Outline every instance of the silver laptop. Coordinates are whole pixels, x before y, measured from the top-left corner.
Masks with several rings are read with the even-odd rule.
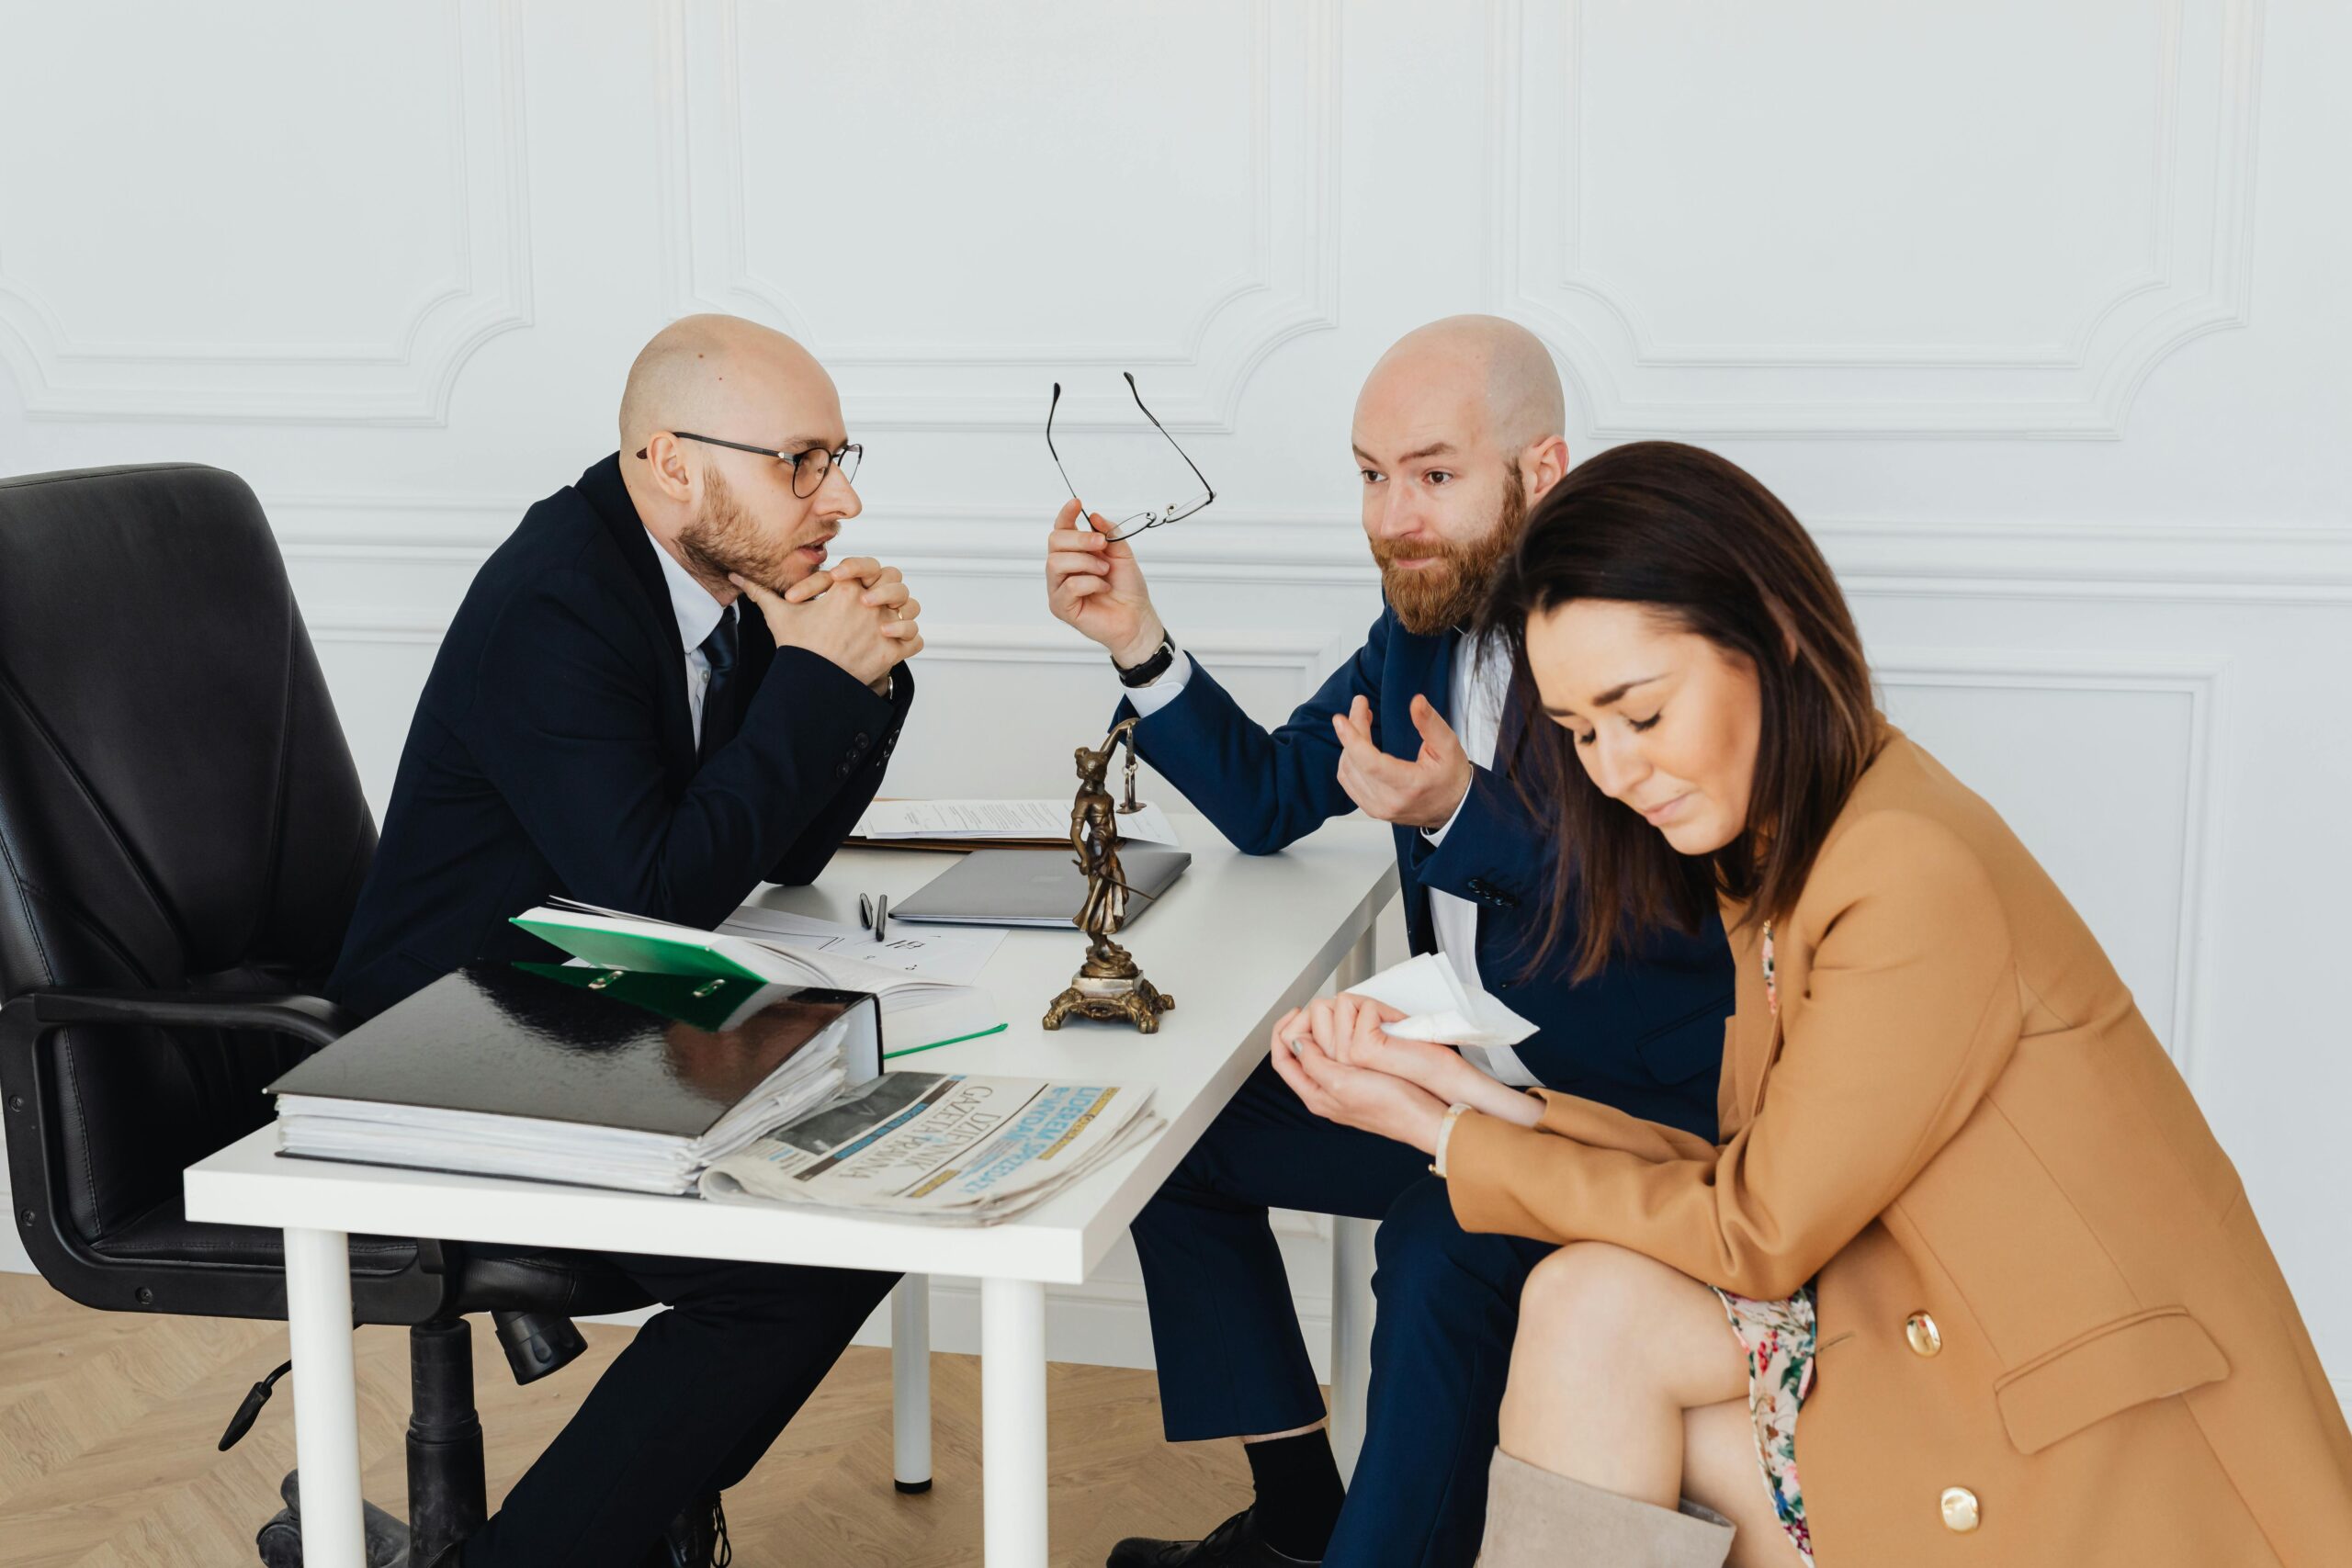
[[[1058,928],[1070,929],[1085,898],[1085,881],[1069,850],[989,849],[974,851],[888,912],[891,921]],[[1119,864],[1133,893],[1128,901],[1125,919],[1130,927],[1179,876],[1193,858],[1186,850],[1131,844],[1121,845]]]

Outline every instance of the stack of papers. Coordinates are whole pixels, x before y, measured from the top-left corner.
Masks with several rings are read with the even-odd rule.
[[[870,804],[853,830],[853,836],[880,844],[897,840],[974,844],[1058,844],[1069,842],[1071,803],[1067,799],[878,800]],[[1143,805],[1137,812],[1118,817],[1119,834],[1125,840],[1174,846],[1181,843],[1164,811],[1155,805]]]
[[[899,971],[926,979],[955,985],[971,985],[1004,941],[1002,931],[983,930],[902,931],[893,928],[880,942],[867,930],[789,912],[746,905],[717,929],[773,948],[801,950]]]

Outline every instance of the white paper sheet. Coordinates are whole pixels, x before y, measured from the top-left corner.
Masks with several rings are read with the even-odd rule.
[[[959,799],[956,800],[878,800],[870,804],[853,830],[856,836],[870,839],[909,838],[988,840],[1004,839],[1062,839],[1068,836],[1071,808],[1069,799]],[[1118,818],[1121,836],[1131,840],[1176,846],[1181,842],[1163,811],[1157,805],[1144,804],[1137,812]]]
[[[972,985],[1004,940],[1001,930],[946,930],[889,926],[887,941],[877,943],[866,930],[795,913],[745,905],[718,929],[755,942],[826,952],[956,985]]]
[[[1442,953],[1422,953],[1349,987],[1350,993],[1380,1001],[1408,1015],[1385,1026],[1385,1032],[1398,1038],[1479,1047],[1512,1047],[1534,1033],[1537,1028],[1482,988],[1465,985]]]

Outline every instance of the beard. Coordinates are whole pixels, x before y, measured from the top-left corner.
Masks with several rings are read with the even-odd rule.
[[[1493,526],[1478,537],[1464,541],[1442,540],[1411,545],[1411,551],[1435,563],[1408,570],[1394,564],[1406,547],[1398,540],[1375,540],[1372,547],[1388,602],[1405,630],[1426,637],[1471,623],[1479,611],[1498,565],[1516,545],[1524,526],[1528,509],[1523,478],[1514,464],[1507,468],[1500,508]]]
[[[705,469],[706,492],[702,511],[679,532],[677,543],[692,567],[723,585],[730,572],[779,594],[808,572],[806,564],[794,559],[797,547],[789,536],[778,540],[752,518],[714,465]]]

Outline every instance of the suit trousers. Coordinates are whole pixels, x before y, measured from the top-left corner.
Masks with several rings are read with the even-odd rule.
[[[1146,1284],[1166,1435],[1172,1441],[1289,1431],[1324,1417],[1325,1401],[1311,1366],[1268,1211],[1274,1207],[1379,1221],[1374,1284],[1377,1306],[1365,1439],[1325,1563],[1330,1568],[1470,1563],[1476,1557],[1521,1288],[1549,1244],[1461,1230],[1426,1155],[1398,1143],[1316,1118],[1266,1063],[1260,1066],[1132,1225]]]
[[[464,1568],[639,1568],[670,1519],[700,1496],[722,1491],[742,1481],[828,1371],[858,1328],[897,1281],[893,1274],[814,1267],[703,1260],[672,1257],[606,1255],[609,1260],[669,1308],[647,1322],[599,1381],[562,1431],[511,1490],[495,1515],[464,1544]]]

